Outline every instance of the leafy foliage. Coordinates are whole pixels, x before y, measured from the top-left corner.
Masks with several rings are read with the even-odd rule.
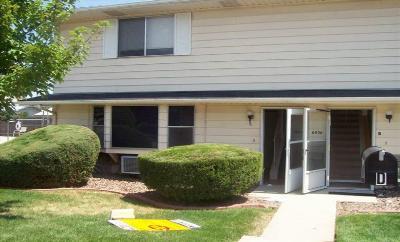
[[[88,53],[91,37],[96,35],[108,22],[101,21],[90,27],[78,27],[71,31],[67,37],[62,36],[59,29],[60,24],[68,20],[74,9],[75,0],[2,0],[0,6],[0,54],[1,58],[0,65],[0,119],[6,119],[14,112],[12,100],[29,96],[35,93],[39,95],[46,95],[56,82],[61,82],[70,68],[83,62]]]
[[[52,187],[77,185],[86,182],[92,173],[100,150],[100,143],[96,134],[89,129],[81,126],[69,125],[58,125],[56,126],[50,126],[32,131],[9,142],[0,145],[0,186],[15,187]]]
[[[248,150],[237,146],[218,144],[197,144],[193,145],[173,147],[168,149],[149,153],[139,156],[139,166],[142,178],[145,184],[149,187],[155,189],[162,195],[167,198],[179,201],[190,202],[195,202],[211,200],[222,200],[237,195],[243,194],[259,182],[261,178],[262,158],[261,153]]]

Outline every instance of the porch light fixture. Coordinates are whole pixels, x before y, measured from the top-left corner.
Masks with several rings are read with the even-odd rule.
[[[388,111],[385,113],[385,117],[388,121],[390,124],[392,117],[393,119],[393,115],[392,111]]]
[[[252,125],[252,121],[254,118],[254,112],[253,111],[249,111],[248,110],[247,115],[249,122],[250,127]]]

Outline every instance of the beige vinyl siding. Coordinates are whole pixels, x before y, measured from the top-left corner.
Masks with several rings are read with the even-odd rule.
[[[206,113],[207,109],[207,105],[203,104],[197,104],[195,106],[194,135],[194,143],[205,143],[206,141],[207,127],[207,120],[206,122],[207,115]]]
[[[196,134],[196,143],[221,143],[238,145],[257,151],[260,149],[260,107],[256,105],[230,105],[209,104],[200,106],[202,108],[196,112],[196,125],[200,125],[200,127],[195,126]],[[250,126],[247,116],[248,111],[251,111],[256,115]]]
[[[71,124],[89,127],[93,126],[92,125],[91,121],[92,119],[92,107],[89,105],[57,105],[55,110],[56,112],[56,124]]]
[[[82,67],[73,68],[64,83],[55,86],[55,93],[78,92],[125,92],[150,91],[268,89],[272,90],[285,89],[396,88],[400,88],[400,1],[362,1],[361,2],[273,7],[245,8],[196,12],[192,12],[192,54],[188,56],[164,56],[132,57],[109,59],[102,59],[103,42],[101,38],[97,38],[92,45],[89,58]]]
[[[376,116],[376,145],[384,148],[390,152],[400,155],[400,105],[396,104],[391,105],[378,105]],[[385,118],[385,113],[388,111],[392,111],[393,115],[393,118],[390,123]]]

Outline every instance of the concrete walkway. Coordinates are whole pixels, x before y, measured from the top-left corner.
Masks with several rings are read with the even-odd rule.
[[[333,195],[329,194],[325,191],[308,194],[285,194],[262,192],[258,190],[249,195],[271,201],[278,201],[283,202],[264,231],[262,235],[258,237],[254,236],[244,236],[239,242],[263,241],[274,242],[323,242],[334,241],[336,213],[336,202],[341,201],[366,202],[377,202],[375,197],[354,196],[340,195]]]
[[[0,136],[0,144],[3,143],[4,143],[10,140],[14,139],[14,137]]]

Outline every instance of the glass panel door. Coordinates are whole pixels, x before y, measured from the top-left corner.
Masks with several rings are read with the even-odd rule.
[[[286,154],[285,187],[285,193],[291,192],[300,189],[302,185],[303,173],[303,166],[304,144],[304,109],[287,109],[287,131],[286,144],[287,150]]]
[[[304,159],[305,161],[304,165],[303,178],[303,193],[305,193],[325,188],[326,186],[326,177],[327,157],[328,123],[328,116],[329,112],[325,110],[317,110],[305,109],[305,125],[306,129],[305,136],[305,155]]]

